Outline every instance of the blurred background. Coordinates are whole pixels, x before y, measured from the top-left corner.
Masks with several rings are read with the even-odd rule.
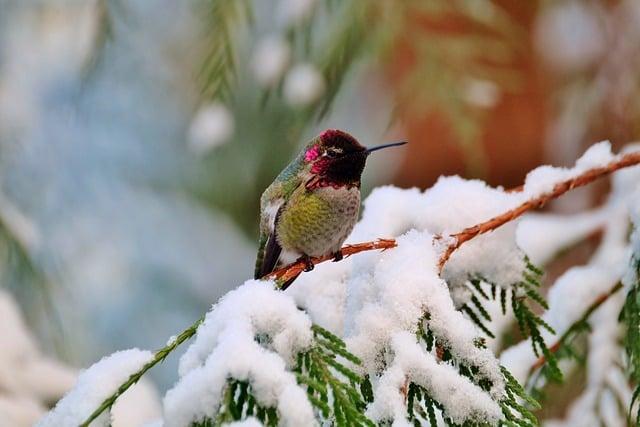
[[[569,165],[593,142],[609,138],[616,149],[639,137],[640,125],[640,4],[638,0],[341,0],[76,0],[0,0],[0,295],[6,303],[0,348],[14,349],[18,338],[5,319],[20,321],[33,344],[26,349],[65,370],[84,367],[108,353],[133,346],[154,349],[199,317],[219,296],[251,277],[256,249],[259,195],[301,146],[324,128],[342,128],[368,146],[404,138],[411,142],[406,148],[372,158],[365,172],[363,193],[382,183],[427,188],[441,175],[457,174],[508,187],[520,185],[527,171],[542,163]],[[600,192],[592,188],[574,192],[554,206],[561,211],[578,211],[597,203]],[[175,355],[151,374],[160,391],[175,381]],[[48,406],[63,389],[35,395],[35,405]]]

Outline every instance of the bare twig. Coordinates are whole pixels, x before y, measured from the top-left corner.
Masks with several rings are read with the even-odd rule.
[[[444,266],[454,251],[458,249],[461,245],[479,235],[492,231],[517,218],[526,212],[543,206],[550,201],[575,188],[583,186],[623,168],[640,164],[640,151],[621,156],[606,166],[590,169],[575,177],[559,183],[549,192],[527,201],[513,209],[508,211],[489,220],[465,229],[450,236],[452,242],[445,249],[439,261],[440,270]],[[377,239],[379,240],[343,246],[342,252],[345,257],[361,252],[373,250],[388,249],[395,247],[398,243],[393,239]],[[303,272],[306,266],[303,261],[298,261],[266,275],[265,278],[285,282]],[[321,257],[311,258],[311,262],[315,265],[333,259],[331,255]],[[513,191],[521,191],[523,188],[518,188]]]

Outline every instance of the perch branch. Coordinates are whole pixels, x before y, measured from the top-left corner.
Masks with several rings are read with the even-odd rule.
[[[393,239],[378,239],[374,241],[342,246],[341,252],[343,257],[347,257],[363,251],[378,250],[384,250],[396,247],[398,243]],[[275,279],[282,282],[285,282],[290,279],[296,277],[305,270],[306,265],[303,261],[298,261],[277,270],[265,276],[268,279]],[[315,265],[333,259],[333,255],[329,255],[325,256],[311,258],[311,262]]]
[[[550,201],[575,188],[583,186],[623,168],[640,164],[640,152],[633,152],[619,157],[606,166],[590,169],[575,177],[559,183],[549,192],[527,201],[513,209],[508,211],[489,220],[465,229],[450,236],[452,242],[444,250],[439,261],[439,266],[441,270],[454,251],[458,249],[461,245],[477,236],[493,230],[517,218],[529,210],[540,208]],[[361,252],[373,250],[385,250],[395,247],[398,243],[393,239],[377,239],[379,240],[343,246],[342,253],[345,257]],[[298,261],[275,271],[265,276],[266,279],[274,279],[281,283],[297,276],[303,272],[306,266],[303,261]],[[332,255],[312,258],[311,262],[315,265],[333,259]],[[518,188],[513,191],[521,191],[522,188]]]

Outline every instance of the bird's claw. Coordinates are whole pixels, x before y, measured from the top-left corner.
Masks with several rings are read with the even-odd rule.
[[[333,262],[337,262],[342,260],[343,258],[343,254],[341,250],[337,250],[333,255],[332,263]]]
[[[299,261],[303,262],[305,264],[304,271],[305,272],[309,272],[313,270],[315,266],[311,259],[312,258],[307,255],[303,255],[305,256],[300,257]]]

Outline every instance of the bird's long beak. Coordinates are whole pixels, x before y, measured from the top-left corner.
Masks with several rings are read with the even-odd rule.
[[[399,142],[397,142],[386,144],[380,145],[373,147],[369,148],[364,152],[368,154],[372,152],[382,149],[390,147],[399,146],[406,144],[407,144],[408,141],[403,141]]]

